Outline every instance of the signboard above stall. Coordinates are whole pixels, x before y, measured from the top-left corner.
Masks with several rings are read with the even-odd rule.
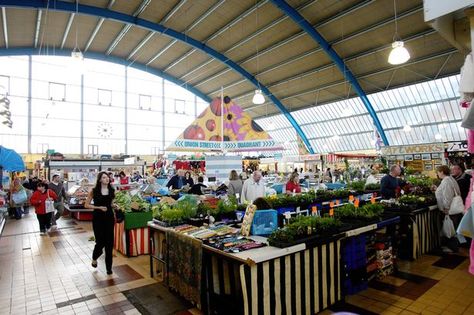
[[[447,145],[446,151],[448,152],[452,152],[467,151],[468,148],[467,141],[459,141],[457,142],[448,142]]]
[[[445,147],[444,143],[433,143],[431,144],[408,145],[406,146],[396,146],[382,147],[381,151],[383,155],[387,156],[392,155],[418,154],[427,153],[440,152],[444,152]]]

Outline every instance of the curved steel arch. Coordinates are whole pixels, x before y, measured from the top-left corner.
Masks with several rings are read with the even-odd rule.
[[[348,68],[342,59],[332,47],[316,29],[296,10],[292,7],[284,0],[269,0],[272,2],[284,13],[286,14],[308,34],[313,40],[317,42],[326,53],[333,61],[342,73],[344,77],[348,80],[361,99],[372,119],[384,144],[388,146],[389,144],[387,137],[374,109],[365,92],[360,85],[356,78]]]
[[[140,63],[136,63],[130,64],[126,59],[94,52],[83,52],[85,58],[109,62],[133,68],[158,76],[179,86],[187,90],[197,96],[208,102],[212,102],[211,98],[194,87],[185,83],[185,82],[176,78],[157,69],[149,67]],[[34,55],[43,56],[71,56],[71,51],[63,49],[56,49],[53,54],[48,55],[40,53],[39,49],[35,48],[15,48],[11,49],[0,49],[0,56]]]
[[[156,23],[136,17],[107,9],[91,6],[79,4],[77,10],[78,13],[114,20],[122,23],[134,25],[148,30],[157,32],[178,40],[200,50],[230,67],[248,80],[265,94],[285,116],[294,128],[303,141],[310,153],[314,155],[314,151],[308,139],[299,125],[291,114],[277,98],[271,93],[267,87],[263,85],[253,76],[239,65],[222,54],[203,43],[185,34]],[[24,0],[20,1],[10,0],[0,0],[0,7],[27,8],[44,9],[48,8],[47,1],[37,0]],[[76,4],[62,1],[55,1],[54,8],[50,7],[47,9],[57,11],[64,11],[70,13],[76,13]]]

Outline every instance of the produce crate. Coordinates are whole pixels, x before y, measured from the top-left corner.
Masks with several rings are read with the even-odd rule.
[[[146,227],[148,221],[152,221],[153,217],[152,215],[152,211],[148,211],[150,212],[126,212],[125,215],[125,229],[128,230]]]

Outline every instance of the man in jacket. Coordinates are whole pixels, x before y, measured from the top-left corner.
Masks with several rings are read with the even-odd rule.
[[[168,188],[173,189],[181,189],[184,185],[185,181],[184,176],[184,170],[180,169],[176,172],[178,173],[175,175],[170,179],[166,185]]]
[[[66,199],[66,195],[63,183],[60,181],[60,177],[58,174],[54,174],[52,178],[52,180],[48,185],[48,189],[54,191],[58,198],[57,199],[54,203],[54,207],[57,211],[56,213],[52,215],[51,220],[51,229],[53,230],[57,228],[57,224],[56,222],[62,215],[64,211],[64,200]]]
[[[397,193],[400,189],[400,181],[398,177],[400,176],[401,172],[401,168],[397,165],[393,165],[390,169],[390,173],[384,176],[381,180],[381,194],[383,199],[388,199],[395,198],[397,197]]]
[[[460,164],[453,164],[451,167],[451,174],[458,184],[460,189],[460,193],[463,200],[463,203],[465,203],[470,187],[471,175],[465,173],[465,170],[464,165]]]

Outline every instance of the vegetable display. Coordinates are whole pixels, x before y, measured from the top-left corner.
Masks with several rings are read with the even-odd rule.
[[[131,206],[132,201],[130,196],[128,192],[126,191],[117,191],[115,195],[114,203],[116,204],[121,211],[126,212],[130,212],[132,211]]]

